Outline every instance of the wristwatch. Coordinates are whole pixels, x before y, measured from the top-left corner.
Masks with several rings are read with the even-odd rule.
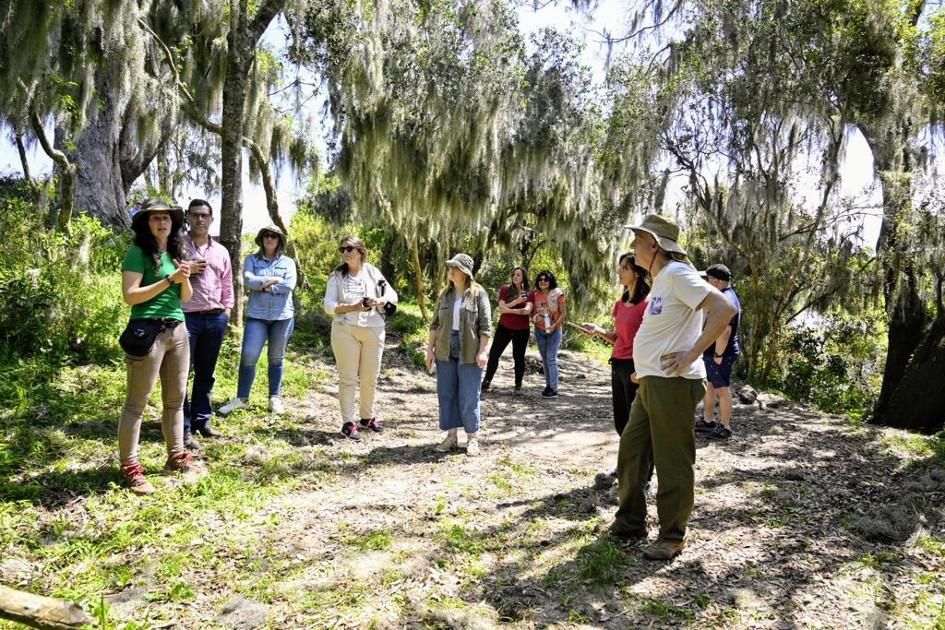
[[[173,281],[170,276],[170,274],[166,274],[164,277],[164,281],[165,280],[168,282],[169,286],[173,286]]]
[[[723,354],[715,353],[714,352],[714,357],[717,358],[723,358]]]

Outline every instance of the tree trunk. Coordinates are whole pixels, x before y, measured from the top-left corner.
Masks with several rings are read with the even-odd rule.
[[[242,152],[243,138],[243,114],[247,85],[245,56],[239,53],[243,44],[239,34],[240,29],[231,29],[228,37],[229,55],[223,93],[222,115],[223,125],[221,137],[221,217],[220,240],[229,252],[233,273],[233,288],[236,298],[231,320],[241,323],[243,307],[242,248],[242,182],[243,160]]]
[[[902,347],[893,348],[894,335],[890,328],[889,357],[900,362],[899,357],[912,343],[916,336],[920,338],[903,369],[893,376],[887,371],[884,375],[883,390],[876,407],[874,421],[882,425],[933,433],[945,426],[945,370],[945,314],[935,320],[924,335],[908,331],[897,331],[895,336],[897,343],[902,338]],[[887,379],[896,384],[887,387]],[[897,330],[901,324],[897,321]]]
[[[423,279],[423,269],[420,262],[419,251],[419,242],[418,237],[414,235],[410,244],[411,259],[413,263],[418,302],[420,308],[423,321],[427,324],[430,320],[426,306],[426,292]]]
[[[248,12],[248,0],[230,0],[230,27],[227,36],[227,60],[222,101],[221,166],[221,222],[220,241],[229,251],[233,273],[234,295],[237,296],[231,318],[235,322],[242,321],[242,310],[243,280],[241,271],[242,265],[242,150],[244,131],[244,111],[248,85],[248,72],[255,55],[256,45],[266,28],[284,6],[287,0],[265,0],[255,3],[255,13],[251,19]]]
[[[34,628],[58,630],[69,630],[87,627],[94,623],[94,619],[80,608],[76,604],[16,590],[0,585],[0,618],[14,621]]]
[[[15,141],[24,176],[24,178],[32,188],[35,185],[32,178],[23,138],[21,134],[17,133],[15,135]]]
[[[91,120],[78,139],[72,157],[76,164],[75,204],[77,209],[99,219],[103,224],[124,228],[130,228],[130,218],[127,208],[127,191],[123,183],[117,147],[120,130],[119,120],[107,105],[95,119]]]
[[[884,292],[888,317],[888,347],[881,390],[872,417],[872,422],[897,428],[930,430],[944,425],[942,406],[935,411],[939,398],[930,392],[941,390],[941,380],[935,381],[930,378],[941,378],[943,372],[941,343],[942,313],[938,313],[936,321],[929,327],[929,310],[919,294],[918,271],[913,267],[902,232],[911,201],[911,184],[912,164],[909,145],[910,127],[902,121],[893,131],[874,135],[868,127],[861,125],[860,129],[870,146],[883,189],[883,219],[877,244],[877,254],[883,262],[884,276]],[[929,390],[918,390],[928,383],[938,383]]]

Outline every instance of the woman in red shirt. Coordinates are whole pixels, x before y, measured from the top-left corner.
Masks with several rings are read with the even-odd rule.
[[[635,397],[638,386],[633,380],[634,369],[633,354],[633,341],[642,321],[647,303],[646,297],[650,288],[646,280],[647,272],[635,263],[633,254],[625,253],[620,257],[618,274],[620,282],[624,287],[624,292],[613,308],[614,328],[609,331],[598,325],[591,323],[582,324],[582,329],[590,335],[600,337],[615,346],[609,361],[612,367],[612,391],[615,428],[619,436],[628,423],[631,405]]]
[[[481,388],[482,393],[490,389],[493,376],[497,370],[499,359],[511,340],[513,347],[515,383],[515,392],[521,391],[525,367],[525,355],[530,335],[530,322],[529,318],[534,304],[529,300],[527,271],[521,267],[515,267],[512,272],[510,284],[502,285],[499,291],[499,319],[489,357],[485,375]]]

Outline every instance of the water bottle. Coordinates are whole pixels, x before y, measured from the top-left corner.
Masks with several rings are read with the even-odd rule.
[[[544,315],[544,327],[546,331],[549,331],[551,327],[551,319],[549,313],[546,312]]]

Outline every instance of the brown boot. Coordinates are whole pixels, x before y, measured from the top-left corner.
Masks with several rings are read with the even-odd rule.
[[[151,483],[145,478],[143,466],[137,461],[133,461],[121,466],[120,472],[126,484],[133,493],[144,495],[154,494],[155,489]]]
[[[660,539],[643,550],[643,556],[648,559],[653,560],[669,560],[680,554],[686,545],[685,540]]]
[[[200,455],[202,452],[202,448],[198,440],[197,441],[192,432],[188,431],[184,433],[183,440],[184,445],[189,451],[195,455]]]
[[[206,473],[205,467],[199,462],[195,460],[190,452],[184,451],[184,452],[173,455],[168,458],[164,466],[165,471],[171,473],[177,472],[199,476]]]

